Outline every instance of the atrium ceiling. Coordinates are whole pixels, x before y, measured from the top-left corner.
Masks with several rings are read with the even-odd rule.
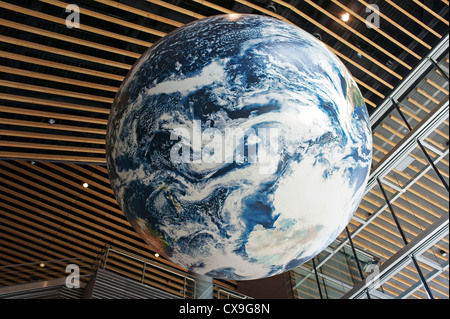
[[[321,40],[339,57],[353,75],[363,95],[370,114],[374,140],[372,173],[364,198],[348,226],[336,240],[315,259],[290,272],[294,298],[366,298],[368,288],[373,298],[449,298],[448,256],[449,110],[448,0],[387,0],[383,1],[311,0],[235,0],[214,1],[192,0],[76,0],[80,10],[80,28],[68,28],[66,6],[75,1],[47,0],[0,0],[0,287],[53,278],[71,261],[82,266],[86,275],[110,247],[114,247],[109,262],[110,269],[183,298],[187,271],[155,254],[134,231],[119,208],[110,186],[105,162],[105,134],[109,110],[117,90],[130,68],[145,50],[166,34],[189,22],[216,14],[247,13],[266,15],[297,25]],[[377,285],[367,284],[366,278],[371,274],[371,264],[384,272]],[[178,273],[179,277],[168,271],[155,267],[142,276],[142,259]],[[237,282],[216,280],[217,285],[236,292]],[[349,21],[342,20],[343,13],[349,13]]]

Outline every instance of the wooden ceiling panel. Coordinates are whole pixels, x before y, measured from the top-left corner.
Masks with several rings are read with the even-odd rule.
[[[118,206],[111,189],[105,164],[105,135],[110,106],[119,87],[130,68],[147,48],[171,31],[192,21],[216,14],[231,13],[250,13],[267,15],[299,26],[322,40],[342,61],[355,77],[371,114],[427,55],[448,32],[448,1],[390,0],[373,2],[378,8],[371,7],[367,1],[321,0],[261,1],[148,0],[130,1],[104,0],[78,0],[81,17],[81,28],[66,28],[68,1],[52,0],[0,0],[0,286],[52,277],[52,267],[39,269],[38,262],[45,260],[73,259],[90,265],[98,260],[105,246],[109,245],[185,273],[184,269],[155,255],[131,227]],[[431,170],[416,178],[428,166],[427,158],[418,149],[411,153],[413,160],[403,171],[395,169],[384,177],[388,196],[396,196],[400,188],[409,188],[393,204],[408,237],[412,239],[448,209],[448,195],[439,177]],[[413,128],[448,96],[448,54],[397,104],[408,121],[407,125],[398,112],[391,112],[374,131],[374,165],[381,161],[409,133],[408,124]],[[380,260],[386,260],[403,246],[387,207],[375,218],[371,217],[385,204],[380,189],[374,188],[367,193],[348,227],[350,232],[357,231],[366,221],[370,222],[353,240],[358,249]],[[431,159],[442,157],[436,164],[443,178],[448,182],[448,152],[449,128],[446,120],[424,140]],[[408,266],[385,284],[385,292],[397,297],[418,279],[415,268]],[[158,288],[180,295],[180,281],[155,270],[144,280],[151,280]],[[141,264],[117,257],[111,259],[111,267],[120,269],[131,277],[139,278]],[[437,296],[448,299],[448,271],[444,270],[434,277],[431,286]],[[423,258],[432,258],[437,265],[446,259],[435,251],[448,251],[448,236],[434,246]],[[367,27],[367,18],[374,8],[380,19],[379,28]],[[323,270],[330,273],[327,283],[333,283],[333,265],[324,263]],[[317,292],[294,291],[297,297],[318,297]],[[434,269],[430,261],[423,260],[420,266],[430,274]],[[416,289],[409,298],[427,298],[424,290]],[[343,292],[337,287],[329,286],[336,298]],[[14,264],[18,264],[15,277],[8,272]],[[351,18],[346,23],[340,18],[345,11]],[[232,290],[236,287],[234,282],[221,282]],[[342,266],[336,258],[335,275]],[[344,241],[347,235],[343,232],[337,240]],[[312,269],[308,263],[303,268]]]

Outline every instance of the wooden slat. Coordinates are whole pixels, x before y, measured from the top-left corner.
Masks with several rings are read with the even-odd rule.
[[[0,80],[0,86],[3,86],[18,89],[31,91],[49,94],[64,96],[81,99],[90,100],[107,103],[111,104],[114,99],[105,97],[97,96],[90,94],[76,92],[57,89],[47,87],[28,84],[23,83],[4,80]]]
[[[435,98],[428,93],[424,91],[424,90],[420,88],[416,88],[415,90],[419,93],[421,94],[436,104],[438,104],[441,102]]]
[[[405,28],[394,21],[380,11],[372,7],[371,9],[376,13],[382,18],[387,21],[401,31],[419,43],[427,49],[430,50],[433,48],[428,44],[406,29]],[[361,3],[367,7],[369,7],[370,4],[363,0],[357,0]]]
[[[356,52],[360,54],[377,65],[382,68],[389,73],[401,79],[402,79],[402,76],[388,68],[388,67],[374,58],[373,57],[343,38],[330,29],[322,25],[316,21],[293,6],[283,1],[279,0],[275,0],[273,1],[284,6],[285,6],[301,16],[341,42]],[[291,22],[290,21],[270,11],[253,4],[247,1],[243,0],[236,0],[239,2],[260,11],[287,22]],[[334,50],[333,50],[334,53],[339,52]]]
[[[64,201],[71,204],[64,204],[72,209],[74,212],[76,208],[72,205],[76,205],[82,208],[78,210],[81,214],[83,208],[86,212],[91,211],[97,213],[101,219],[103,217],[103,223],[113,228],[116,228],[125,234],[135,236],[135,232],[131,230],[128,222],[122,217],[115,214],[111,214],[108,210],[104,211],[88,204],[83,200],[86,200],[86,196],[82,194],[83,191],[77,193],[73,191],[69,192],[75,197],[68,196],[47,186],[33,182],[29,179],[23,178],[8,171],[0,169],[0,171],[4,177],[9,177],[21,183],[21,185],[27,185],[51,195],[61,207]],[[55,185],[62,190],[67,192],[69,189],[47,179],[45,183],[54,187]],[[11,166],[7,162],[3,162],[2,165],[19,172],[20,168],[16,167],[11,168]],[[35,174],[30,174],[30,177],[36,178]]]
[[[30,143],[24,142],[10,141],[0,140],[0,146],[4,146],[18,148],[36,149],[55,150],[59,151],[80,152],[104,154],[105,154],[105,150],[101,148],[92,148],[78,147],[59,145],[48,144]]]
[[[129,12],[145,17],[149,19],[161,22],[170,25],[177,27],[180,27],[184,25],[183,23],[170,19],[145,11],[126,5],[121,3],[109,0],[94,0],[94,1],[123,10]]]
[[[53,47],[32,42],[10,37],[2,35],[0,35],[0,42],[4,42],[25,47],[46,52],[54,54],[78,59],[83,61],[87,61],[119,68],[127,70],[131,69],[132,65],[105,59],[76,52]]]
[[[407,109],[404,106],[400,105],[399,107],[402,112],[419,122],[421,121],[421,118],[412,113]],[[448,140],[449,139],[449,135],[438,129],[436,129],[432,132],[434,132]],[[428,136],[426,139],[427,141],[431,141],[431,140]],[[403,136],[401,133],[399,136]]]
[[[417,0],[414,0],[412,1],[421,7],[426,11],[442,22],[448,26],[449,26],[449,21],[448,21],[435,12],[431,9],[421,2]]]
[[[139,248],[139,254],[147,258],[152,259],[157,258],[149,250],[149,246],[142,241],[134,232],[130,233],[131,236],[126,236],[122,235],[123,231],[118,232],[114,230],[119,226],[115,224],[111,224],[107,219],[101,218],[69,205],[57,200],[59,196],[55,193],[56,197],[47,196],[42,193],[33,190],[24,186],[26,184],[19,184],[7,179],[3,179],[2,181],[11,186],[21,191],[21,194],[11,189],[0,186],[0,190],[3,192],[9,193],[19,198],[24,198],[31,202],[36,202],[36,205],[50,211],[59,212],[62,216],[66,216],[67,220],[72,220],[75,224],[88,225],[96,230],[96,237],[102,237],[102,233],[108,234],[112,237],[104,237],[107,243],[112,243],[114,242],[125,250],[132,252]],[[158,259],[158,261],[178,269],[182,270],[184,269],[165,259]],[[67,211],[58,208],[52,205],[47,204],[44,202],[49,202],[69,211],[73,211],[81,216],[73,214],[67,214]],[[30,195],[41,199],[37,203],[35,199],[28,197]],[[27,163],[22,163],[29,167],[34,166]],[[5,164],[5,161],[0,161],[0,164]]]
[[[193,11],[185,9],[181,7],[164,1],[158,0],[145,0],[148,2],[158,5],[177,12],[190,16],[197,19],[201,19],[207,17],[205,16]]]
[[[0,159],[8,159],[31,160],[56,161],[66,162],[93,163],[101,164],[105,164],[106,160],[103,158],[88,157],[67,155],[58,155],[50,154],[52,155],[44,154],[32,153],[14,152],[0,151]]]
[[[439,33],[435,31],[420,20],[415,17],[407,11],[392,1],[390,0],[384,0],[388,3],[393,7],[409,18],[416,23],[420,25],[420,26],[440,39],[442,37]]]
[[[99,71],[85,68],[78,67],[73,65],[65,64],[51,61],[18,54],[12,53],[10,52],[0,51],[0,57],[9,59],[38,65],[57,69],[62,70],[94,76],[98,77],[122,82],[124,78],[124,76]]]
[[[414,105],[423,110],[427,113],[431,112],[430,111],[429,109],[422,105],[421,104],[410,97],[409,96],[405,99],[409,102]]]
[[[11,239],[23,245],[23,246],[30,247],[32,243],[37,248],[41,243],[43,251],[46,249],[53,252],[58,252],[55,255],[56,258],[64,258],[68,256],[72,256],[76,258],[85,259],[90,258],[92,262],[95,259],[98,252],[85,249],[78,245],[71,242],[70,237],[66,236],[66,240],[63,240],[57,237],[64,236],[61,233],[49,234],[48,231],[37,231],[30,227],[26,228],[26,233],[22,230],[15,229],[16,224],[9,221],[5,221],[5,226],[0,225],[0,229],[8,232],[14,235],[14,237],[7,236]],[[4,215],[2,216],[13,216],[11,217],[17,221],[18,217],[1,210]],[[43,246],[42,243],[43,239],[45,242]],[[26,223],[28,221],[21,219]],[[31,233],[32,235],[26,234]]]
[[[89,106],[71,103],[57,101],[39,98],[28,97],[10,94],[0,93],[0,99],[18,102],[22,102],[31,104],[35,104],[55,107],[80,111],[93,112],[91,113],[110,114],[110,109]]]
[[[21,207],[32,212],[31,215],[34,218],[44,219],[47,223],[54,223],[62,227],[67,227],[68,230],[77,231],[78,236],[83,236],[83,234],[89,234],[93,231],[96,231],[96,236],[88,236],[84,237],[88,243],[89,242],[100,245],[98,247],[103,247],[107,243],[111,243],[114,236],[112,230],[109,236],[103,234],[101,223],[90,222],[90,221],[78,216],[66,213],[68,211],[61,210],[53,206],[46,204],[43,202],[36,203],[32,198],[27,196],[27,190],[22,194],[11,189],[0,186],[0,190],[5,194],[9,194],[16,197],[21,198],[23,197],[24,201],[15,199],[11,197],[6,198],[5,200],[16,206],[12,210],[20,212],[24,211],[16,207]],[[4,208],[8,208],[7,204],[5,204]],[[31,205],[26,202],[34,203]],[[23,212],[22,214],[27,215]]]
[[[89,178],[87,179],[83,178],[83,182],[84,181],[88,182],[88,184],[105,192],[110,194],[109,198],[108,196],[104,197],[104,199],[105,199],[113,204],[118,206],[118,204],[115,198],[114,192],[112,191],[111,187],[107,187],[103,185],[96,182],[95,180],[100,180],[109,185],[109,179],[104,178],[101,176],[91,171],[86,169],[79,165],[77,165],[70,163],[65,163],[65,165],[70,167],[78,172],[84,173],[85,174],[89,176]],[[78,179],[80,179],[81,178],[79,173],[73,174],[75,173],[70,172],[71,175]]]
[[[430,79],[428,78],[426,78],[425,81],[436,88],[437,89],[444,93],[444,94],[449,95],[449,91],[445,89],[441,86],[436,83]]]
[[[393,254],[397,251],[396,250],[389,247],[389,246],[379,243],[381,242],[373,241],[370,236],[365,235],[361,232],[359,233],[358,233],[357,237],[360,237],[377,246],[384,249],[392,254]],[[399,276],[397,275],[402,275],[411,279],[413,283],[417,281],[416,278],[413,277],[404,271],[402,269],[395,277]],[[416,274],[416,269],[410,266],[406,266],[405,268],[411,272]],[[384,254],[380,252],[378,252],[384,259],[388,259],[390,256]],[[354,239],[355,242],[358,242],[358,239]],[[429,266],[428,269],[426,270],[430,270]]]
[[[63,135],[51,134],[31,132],[18,131],[14,130],[10,130],[0,129],[0,135],[6,136],[10,136],[41,139],[54,140],[58,140],[72,142],[88,143],[95,144],[105,144],[105,139],[90,138],[73,136]]]
[[[384,85],[392,89],[394,87],[370,71],[364,68],[351,59],[341,53],[333,48],[325,44],[331,51],[343,60],[349,63],[362,70],[364,73],[369,75]],[[241,2],[241,3],[260,11],[266,14],[286,22],[293,24],[293,23],[281,16],[270,11],[248,2],[249,1]],[[323,29],[324,27],[316,22],[310,18],[306,16],[300,11],[291,5],[281,1],[278,3],[287,7],[312,23],[318,26]],[[206,1],[195,1],[200,3],[216,9],[223,12],[231,14],[236,14],[236,12],[232,11]],[[363,86],[367,89],[371,91],[379,96],[385,96],[363,82],[356,78],[355,80],[358,84]],[[366,103],[376,108],[376,104],[366,99]],[[333,36],[339,37],[339,39],[342,39],[329,29],[325,29],[330,32],[331,32]]]
[[[445,200],[448,200],[448,195],[446,195],[440,192],[435,192],[437,191],[433,188],[424,183],[420,180],[419,180],[415,182],[415,184],[430,192],[431,192]],[[412,177],[405,173],[401,171],[394,169],[394,172],[399,175],[410,180],[412,179]]]

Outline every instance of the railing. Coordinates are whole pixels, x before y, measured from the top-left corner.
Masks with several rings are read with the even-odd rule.
[[[246,295],[235,292],[230,291],[214,284],[214,285],[216,289],[215,290],[217,293],[217,299],[254,299]],[[222,298],[221,296],[223,295],[224,297]]]
[[[182,290],[179,291],[183,298],[187,298],[191,295],[195,296],[197,284],[195,280],[186,274],[169,267],[133,254],[125,251],[116,249],[112,247],[106,247],[105,251],[99,262],[99,267],[108,270],[121,274],[125,273],[118,271],[117,267],[113,267],[107,268],[113,254],[115,254],[125,258],[142,264],[142,272],[140,275],[139,281],[144,284],[161,288],[161,284],[164,280],[163,278],[157,279],[151,274],[165,274],[170,276],[175,282],[179,282],[181,278],[182,286]],[[135,276],[134,279],[138,279]]]
[[[193,299],[197,294],[197,288],[198,284],[195,279],[188,274],[160,263],[111,246],[107,246],[99,258],[98,267],[107,270],[120,274],[141,282],[142,284],[161,289],[187,299]],[[249,297],[229,289],[219,284],[213,283],[213,290],[215,294],[214,298],[219,299],[248,299]]]
[[[52,280],[60,278],[67,278],[76,269],[80,282],[87,283],[98,267],[137,281],[145,285],[150,286],[186,299],[194,299],[197,295],[198,284],[196,280],[187,273],[163,264],[131,253],[111,246],[106,246],[98,255],[96,261],[88,261],[77,258],[69,258],[28,263],[0,266],[0,287],[4,287],[9,286],[34,282]],[[249,297],[232,290],[214,281],[211,288],[213,291],[213,298],[218,299],[248,299]]]

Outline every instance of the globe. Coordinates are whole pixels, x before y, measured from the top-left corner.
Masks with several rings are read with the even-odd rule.
[[[320,41],[297,26],[264,16],[245,14],[233,14],[208,17],[188,24],[171,32],[149,48],[132,67],[118,91],[111,109],[106,133],[106,159],[111,185],[119,205],[133,228],[154,251],[191,272],[219,279],[238,280],[258,279],[280,274],[300,265],[318,254],[336,239],[349,222],[361,201],[369,174],[372,150],[371,128],[364,100],[352,76],[338,58]]]

